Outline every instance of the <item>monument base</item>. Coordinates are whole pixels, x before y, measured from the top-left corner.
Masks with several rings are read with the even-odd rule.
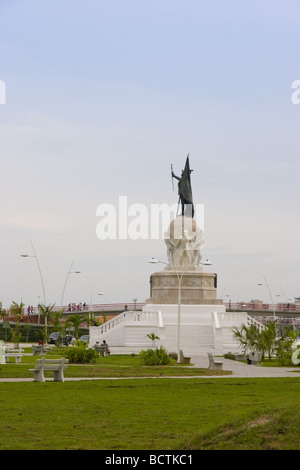
[[[168,269],[152,274],[150,278],[150,298],[146,300],[146,304],[178,304],[178,286],[179,282],[178,278],[182,276],[181,283],[181,305],[222,305],[223,303],[222,299],[217,299],[217,289],[216,274],[212,273],[204,272],[201,267],[197,267],[197,268],[186,271],[178,269],[178,275],[172,270]]]

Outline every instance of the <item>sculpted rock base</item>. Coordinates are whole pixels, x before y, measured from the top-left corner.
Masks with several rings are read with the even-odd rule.
[[[216,278],[216,274],[204,272],[201,268],[198,267],[187,271],[183,275],[181,283],[181,303],[187,305],[212,305],[210,304],[220,305],[223,303],[221,299],[217,299]],[[150,298],[146,300],[146,304],[177,304],[178,300],[178,277],[174,271],[165,269],[163,271],[152,274],[150,278]],[[178,275],[182,274],[183,271],[178,270]]]

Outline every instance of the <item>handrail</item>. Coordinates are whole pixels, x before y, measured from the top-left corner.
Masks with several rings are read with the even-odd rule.
[[[99,329],[100,334],[104,334],[114,328],[120,324],[125,322],[128,323],[146,323],[151,324],[155,323],[158,327],[162,321],[160,318],[161,312],[145,312],[129,311],[125,311],[106,322],[98,326],[94,326],[90,328],[94,328]]]
[[[232,311],[239,310],[245,310],[270,311],[275,312],[273,311],[290,312],[300,312],[300,304],[296,303],[282,303],[272,304],[260,302],[226,302],[224,304],[228,310]]]

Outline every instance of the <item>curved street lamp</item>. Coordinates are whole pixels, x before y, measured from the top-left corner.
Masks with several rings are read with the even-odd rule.
[[[170,267],[175,273],[177,277],[178,281],[178,296],[177,307],[178,305],[177,314],[177,323],[178,321],[177,330],[177,363],[180,363],[180,328],[181,306],[181,285],[182,279],[184,275],[191,267],[199,265],[195,263],[194,263],[189,266],[186,268],[184,270],[181,274],[169,263],[157,260],[153,257],[149,262],[149,263],[154,264],[161,263],[165,265]],[[209,261],[207,259],[205,262],[201,263],[200,264],[208,266],[213,264]]]
[[[72,268],[75,260],[73,260],[69,269],[64,286],[62,293],[61,300],[61,307],[63,307],[63,299],[65,290],[69,276],[69,275],[74,273],[77,274],[81,273],[81,271],[71,271]]]
[[[259,283],[256,285],[261,286],[266,286],[268,289],[272,304],[272,307],[274,319],[276,319],[276,315],[275,306],[271,291],[268,283],[267,282],[267,281],[264,275],[263,274],[264,281],[265,279],[265,284]]]
[[[21,257],[27,258],[30,257],[35,258],[37,263],[38,268],[41,280],[42,285],[43,295],[44,305],[46,305],[46,301],[45,290],[44,283],[41,270],[39,263],[38,258],[34,249],[32,242],[30,241],[34,255],[22,254],[21,253]]]

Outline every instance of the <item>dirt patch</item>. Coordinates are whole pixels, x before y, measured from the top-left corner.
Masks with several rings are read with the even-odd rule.
[[[249,428],[252,428],[257,426],[264,425],[269,422],[271,421],[272,417],[267,415],[264,415],[260,416],[256,419],[254,421],[248,422],[246,426]]]

